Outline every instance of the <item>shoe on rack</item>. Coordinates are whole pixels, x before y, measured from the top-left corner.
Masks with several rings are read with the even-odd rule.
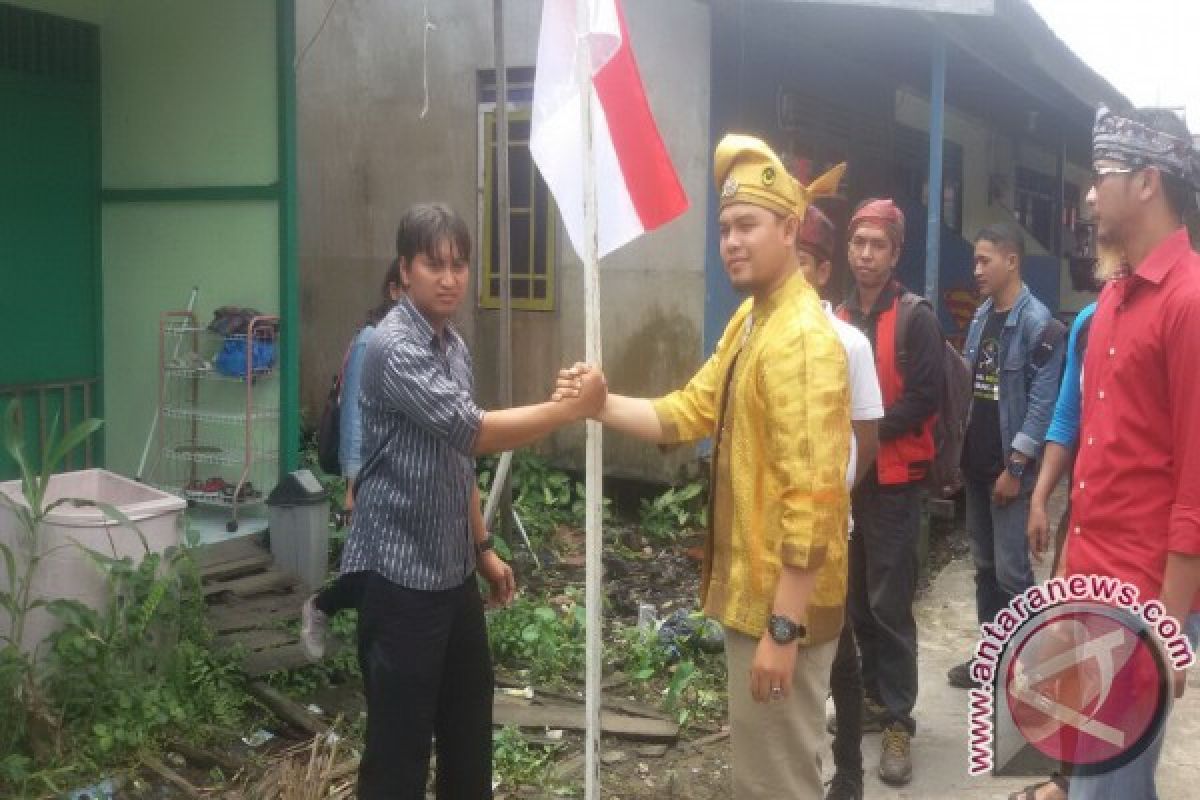
[[[982,688],[982,684],[975,680],[971,673],[971,661],[969,660],[951,668],[947,673],[947,677],[949,685],[955,688],[964,689],[971,689]]]
[[[304,651],[309,660],[315,662],[320,661],[325,655],[329,630],[329,624],[328,615],[316,608],[315,604],[316,594],[308,596],[302,607],[300,638]]]
[[[885,707],[864,695],[862,713],[862,733],[877,733],[882,731],[887,717],[887,711]],[[836,735],[837,731],[836,713],[828,716],[826,728],[828,733]]]
[[[909,783],[912,777],[911,742],[911,734],[899,723],[893,722],[883,730],[879,774],[882,781],[891,786],[903,786]]]
[[[863,781],[861,773],[855,777],[844,771],[837,770],[828,785],[824,800],[863,800],[864,792]]]

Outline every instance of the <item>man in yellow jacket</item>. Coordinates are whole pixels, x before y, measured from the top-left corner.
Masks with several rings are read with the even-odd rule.
[[[844,167],[837,168],[807,188],[794,179],[766,144],[748,136],[728,135],[716,149],[714,173],[720,197],[720,254],[733,287],[748,297],[732,317],[713,355],[684,388],[655,401],[611,394],[598,419],[611,428],[657,443],[678,443],[713,438],[711,530],[707,542],[701,591],[705,614],[725,624],[735,800],[773,800],[822,797],[818,753],[823,744],[824,705],[846,597],[848,496],[845,479],[849,450],[850,413],[845,353],[815,291],[801,275],[794,245],[811,195],[835,192]],[[559,379],[560,395],[570,395],[576,375],[564,370]]]

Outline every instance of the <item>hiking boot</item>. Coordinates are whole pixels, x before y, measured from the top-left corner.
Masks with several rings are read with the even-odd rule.
[[[947,677],[949,685],[955,688],[962,689],[973,689],[982,688],[982,684],[975,680],[971,674],[971,661],[969,660],[951,668],[947,673]]]
[[[838,769],[828,785],[824,800],[863,800],[864,790],[862,776],[855,777]]]
[[[887,715],[886,708],[868,697],[864,696],[862,714],[862,733],[877,733],[883,730]],[[828,733],[836,735],[837,729],[836,713],[828,716],[826,729]]]
[[[325,655],[329,630],[329,623],[328,616],[315,607],[316,594],[308,596],[302,607],[302,623],[300,633],[300,639],[306,655],[313,662],[320,661]]]
[[[911,735],[900,723],[892,723],[883,730],[879,774],[882,781],[890,786],[902,786],[908,784],[912,777],[911,744]]]

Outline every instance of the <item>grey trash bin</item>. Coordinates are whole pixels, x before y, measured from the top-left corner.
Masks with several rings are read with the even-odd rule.
[[[328,493],[310,470],[298,470],[285,476],[268,496],[270,543],[271,551],[277,567],[295,574],[308,589],[317,589],[324,583],[328,573],[329,545],[329,516]]]

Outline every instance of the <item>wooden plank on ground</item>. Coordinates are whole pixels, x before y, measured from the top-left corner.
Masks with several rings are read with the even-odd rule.
[[[250,574],[270,568],[273,564],[273,558],[269,552],[263,550],[243,558],[218,564],[208,565],[200,570],[200,577],[203,582],[214,582],[226,580]]]
[[[495,698],[493,714],[494,724],[526,727],[586,730],[585,708],[575,704],[524,705],[522,701],[510,702],[502,695]],[[633,739],[655,741],[673,741],[677,739],[679,731],[678,725],[671,721],[628,715],[602,709],[600,722],[602,733]]]
[[[261,595],[249,600],[237,600],[227,603],[215,603],[209,606],[207,615],[210,625],[217,634],[261,628],[276,627],[281,623],[300,617],[303,598],[299,593],[289,592],[285,593]]]
[[[307,709],[261,681],[254,681],[249,684],[249,692],[267,707],[281,720],[299,729],[314,735],[321,735],[328,732],[330,726]]]
[[[665,720],[671,720],[670,716],[664,712],[639,702],[605,693],[602,697],[602,707],[625,714],[633,716]],[[569,704],[584,704],[584,699],[561,693],[534,687],[535,695],[543,698],[547,698]]]
[[[244,536],[222,542],[198,546],[194,554],[197,565],[202,572],[207,568],[217,565],[239,560],[266,551],[258,536]]]
[[[296,635],[282,630],[251,630],[238,632],[217,636],[213,642],[216,649],[231,649],[239,645],[249,653],[277,648],[297,641]]]
[[[226,581],[212,583],[204,586],[202,590],[205,597],[209,597],[223,592],[231,592],[242,597],[249,597],[266,592],[293,587],[299,582],[297,576],[274,569],[262,573]]]

